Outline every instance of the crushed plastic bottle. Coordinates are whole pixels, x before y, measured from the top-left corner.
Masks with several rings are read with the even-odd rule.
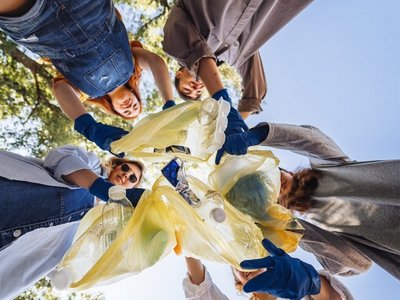
[[[192,205],[201,218],[207,223],[211,225],[215,225],[224,222],[226,219],[226,214],[224,210],[224,203],[222,198],[219,193],[212,191],[208,192],[203,199]]]
[[[227,126],[227,118],[230,108],[230,104],[225,101],[217,101],[211,97],[202,101],[197,118],[197,122],[194,123],[189,127],[185,144],[186,147],[190,148],[191,154],[192,155],[200,157],[204,157],[211,154],[220,149],[225,141],[225,136],[224,132]]]
[[[179,194],[185,199],[188,204],[190,204],[204,221],[212,226],[216,225],[225,221],[226,217],[226,214],[224,210],[224,201],[219,193],[214,191],[208,191],[200,200],[197,196],[190,188],[185,170],[185,166],[184,161],[176,157],[175,157],[162,169],[162,173],[168,180]]]
[[[114,186],[109,189],[109,199],[104,206],[102,214],[102,242],[103,252],[105,252],[117,237],[122,230],[125,226],[131,217],[133,213],[133,207],[130,201],[126,197],[126,192],[124,188],[120,186]]]
[[[48,274],[52,286],[58,290],[65,290],[74,282],[88,272],[109,247],[128,222],[133,212],[133,207],[131,203],[126,197],[126,192],[124,188],[120,186],[114,186],[109,189],[109,199],[103,208],[101,224],[93,227],[77,240],[74,247],[79,250],[80,255],[76,258],[70,261],[67,265],[60,269],[54,270]],[[99,243],[101,247],[98,247]]]

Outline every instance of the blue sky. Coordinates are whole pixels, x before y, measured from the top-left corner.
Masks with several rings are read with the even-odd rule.
[[[249,124],[254,125],[261,121],[265,121],[298,124],[310,124],[318,127],[334,139],[351,158],[358,160],[367,160],[400,158],[400,103],[400,61],[398,57],[400,50],[400,20],[398,16],[400,2],[395,0],[378,1],[366,0],[339,0],[335,1],[315,1],[295,19],[271,39],[261,50],[268,83],[268,91],[263,113],[249,119]],[[185,271],[183,257],[170,256],[154,267],[142,273],[103,289],[108,299],[132,299],[134,294],[136,299],[183,299],[181,284]],[[366,300],[379,299],[400,299],[400,282],[375,265],[369,272],[355,277],[342,279],[353,293],[356,299]],[[206,263],[214,280],[223,292],[233,299],[245,299],[235,293],[229,268],[221,265]],[[277,154],[283,166],[292,169],[307,163],[306,159],[280,151]],[[296,251],[296,255],[307,261],[313,261],[312,257]]]

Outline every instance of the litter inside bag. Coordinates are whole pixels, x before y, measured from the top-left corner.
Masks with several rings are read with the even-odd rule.
[[[207,208],[202,210],[188,204],[183,197],[174,190],[165,179],[161,178],[154,184],[152,190],[144,193],[125,228],[105,252],[101,254],[101,206],[93,208],[87,216],[82,219],[78,232],[79,236],[59,265],[59,269],[67,270],[70,275],[69,290],[81,290],[97,285],[110,283],[141,271],[151,266],[174,250],[178,254],[184,253],[186,255],[229,264],[237,268],[242,260],[263,257],[267,253],[260,244],[263,237],[260,229],[256,226],[250,217],[242,213],[222,199],[226,218],[222,223],[217,223],[208,218]],[[202,199],[212,190],[198,179],[189,177],[190,184]]]
[[[59,267],[70,275],[68,287],[73,290],[81,290],[97,285],[106,284],[140,272],[149,267],[173,251],[178,254],[229,264],[237,268],[242,260],[263,257],[267,254],[261,243],[263,236],[269,238],[279,247],[289,252],[294,251],[301,237],[286,230],[299,228],[291,212],[276,203],[280,187],[280,175],[277,158],[269,151],[253,150],[243,156],[225,155],[219,167],[210,162],[215,158],[210,154],[217,149],[213,141],[223,144],[224,140],[218,137],[226,116],[223,107],[212,101],[209,107],[201,107],[201,102],[190,102],[181,104],[141,120],[128,135],[112,144],[112,152],[128,152],[136,157],[162,159],[170,159],[172,155],[197,163],[197,170],[187,170],[189,184],[194,193],[205,202],[191,206],[168,182],[165,178],[161,177],[154,183],[152,189],[143,194],[128,223],[104,253],[101,252],[101,206],[93,208],[81,221],[74,243],[61,262]],[[176,145],[190,148],[190,153],[172,153],[162,152],[154,153],[154,149],[166,148],[172,145]],[[225,215],[218,223],[212,212],[216,202],[223,209]],[[222,121],[221,126],[212,125],[219,117]],[[197,178],[208,178],[208,183],[203,182]],[[196,172],[204,173],[196,177]]]
[[[250,150],[247,155],[239,156],[227,155],[220,165],[215,167],[209,176],[209,183],[215,190],[222,191],[221,193],[229,203],[242,212],[252,217],[254,222],[260,227],[265,237],[271,240],[279,247],[283,249],[287,252],[294,252],[302,235],[289,230],[301,230],[303,228],[290,211],[277,203],[280,189],[280,179],[279,160],[273,155],[271,151],[261,150]]]
[[[266,213],[267,208],[273,203],[268,201],[268,189],[263,179],[262,173],[258,171],[240,178],[231,189],[225,196],[229,203],[241,211],[248,214],[253,217],[260,220],[266,220],[270,218]]]
[[[161,195],[151,192],[145,192],[134,211],[132,216],[125,228],[105,252],[101,253],[102,246],[101,234],[102,204],[91,210],[88,218],[84,217],[81,222],[78,230],[79,236],[64,257],[59,265],[59,269],[66,269],[71,275],[70,289],[80,290],[88,288],[96,284],[107,284],[139,272],[149,267],[170,253],[175,245],[175,233],[174,224],[169,220],[168,208],[161,199]],[[80,228],[87,228],[84,232]]]
[[[230,104],[224,100],[218,101],[211,98],[201,101],[192,101],[179,104],[168,109],[148,116],[137,123],[129,134],[111,144],[112,152],[117,153],[125,152],[137,158],[142,158],[148,160],[166,160],[176,156],[183,158],[191,157],[192,160],[205,161],[216,151],[222,146],[225,140],[224,132],[227,125],[227,117],[230,108]]]

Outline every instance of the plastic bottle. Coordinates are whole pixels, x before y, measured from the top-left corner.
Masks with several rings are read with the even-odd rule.
[[[188,128],[186,140],[184,146],[190,148],[191,155],[201,158],[204,158],[208,155],[210,155],[222,147],[225,140],[225,136],[224,132],[227,126],[227,115],[229,114],[230,104],[225,101],[217,101],[211,98],[202,101],[197,118],[197,122],[192,123]]]
[[[102,214],[102,242],[103,252],[105,252],[116,238],[122,230],[126,225],[133,213],[133,207],[130,201],[126,197],[126,192],[124,188],[120,186],[114,186],[109,189],[109,200],[104,206]]]
[[[102,255],[103,253],[102,248],[99,249],[99,243],[102,233],[102,228],[100,224],[99,225],[92,227],[74,243],[74,247],[78,250],[79,255],[77,255],[75,259],[69,261],[68,265],[65,265],[61,268],[52,271],[47,275],[50,280],[53,287],[58,290],[65,290],[74,282],[78,279],[82,278],[93,266]]]
[[[206,194],[204,198],[203,198],[197,203],[192,205],[201,218],[207,223],[211,225],[216,225],[224,222],[226,218],[226,214],[224,210],[224,206],[223,201],[219,193],[215,192],[211,192]]]
[[[58,290],[65,290],[75,281],[85,275],[93,266],[117,237],[129,220],[133,212],[133,207],[131,203],[126,197],[126,192],[124,188],[120,186],[114,186],[109,189],[109,201],[104,205],[102,213],[102,223],[97,226],[93,227],[82,236],[75,242],[74,247],[79,247],[79,255],[71,261],[69,265],[49,273],[48,276],[51,282],[52,286]],[[100,243],[100,248],[98,247]]]

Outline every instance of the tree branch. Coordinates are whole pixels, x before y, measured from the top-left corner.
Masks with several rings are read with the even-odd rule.
[[[52,75],[45,70],[45,66],[28,57],[28,56],[18,49],[16,44],[8,40],[4,33],[0,33],[0,44],[4,52],[12,57],[16,61],[20,63],[30,70],[34,73],[38,73],[50,84],[52,79]]]
[[[153,23],[157,21],[157,20],[165,15],[169,7],[163,6],[163,11],[155,17],[149,20],[145,23],[138,29],[137,34],[138,37],[142,37],[142,36],[149,26]]]

